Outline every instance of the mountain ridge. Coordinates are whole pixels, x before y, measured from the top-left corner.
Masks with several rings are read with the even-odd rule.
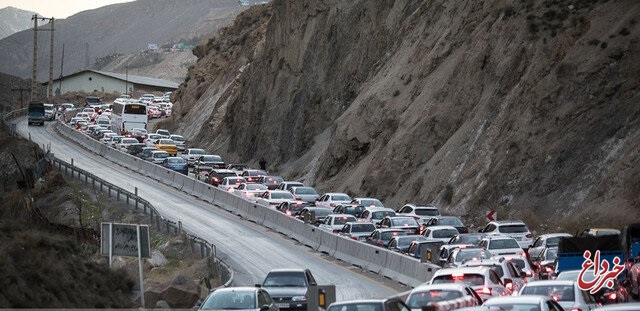
[[[182,133],[195,144],[226,156],[227,161],[253,163],[264,156],[271,168],[291,179],[300,179],[321,191],[341,191],[360,196],[377,196],[394,209],[407,202],[437,204],[445,213],[464,216],[467,221],[481,226],[486,210],[497,210],[500,219],[521,218],[538,231],[547,228],[571,230],[590,225],[622,226],[631,216],[637,218],[640,202],[632,189],[639,184],[638,151],[640,109],[634,103],[638,86],[638,23],[640,4],[633,1],[533,2],[512,3],[507,1],[399,1],[381,3],[364,1],[345,2],[329,0],[306,3],[277,0],[266,6],[253,8],[240,14],[234,23],[194,50],[198,61],[174,96],[174,119],[163,125]]]

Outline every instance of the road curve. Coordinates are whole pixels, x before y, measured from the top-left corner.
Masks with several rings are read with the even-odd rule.
[[[394,281],[386,279],[334,260],[326,256],[266,228],[242,219],[217,207],[111,162],[86,150],[54,133],[49,127],[28,126],[25,117],[15,119],[19,135],[30,138],[41,146],[50,146],[50,150],[60,159],[69,162],[73,159],[74,165],[86,170],[107,181],[131,191],[137,186],[139,196],[149,201],[165,218],[181,222],[186,230],[216,245],[217,256],[232,266],[235,274],[233,286],[251,286],[261,282],[268,271],[275,268],[309,268],[316,278],[319,284],[332,284],[336,286],[336,297],[338,301],[365,298],[381,298],[394,295],[408,289]]]

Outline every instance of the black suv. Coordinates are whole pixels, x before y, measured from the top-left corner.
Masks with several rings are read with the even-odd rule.
[[[309,269],[274,269],[269,272],[262,283],[255,286],[264,288],[270,295],[280,310],[286,309],[307,310],[307,296],[308,286],[318,284]]]

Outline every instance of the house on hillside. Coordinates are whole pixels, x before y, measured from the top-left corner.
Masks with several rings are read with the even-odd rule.
[[[129,93],[140,90],[147,92],[168,92],[176,90],[180,84],[172,81],[161,79],[94,70],[83,70],[78,72],[53,80],[53,94],[63,94],[68,92],[81,91],[89,93],[92,92],[100,92],[111,93],[115,92],[122,93]],[[48,82],[44,84],[48,90]]]

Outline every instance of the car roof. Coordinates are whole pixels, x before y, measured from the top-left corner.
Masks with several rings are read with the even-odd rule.
[[[349,195],[345,193],[335,192],[329,192],[327,193],[322,194],[325,195],[343,195],[351,197]]]
[[[394,232],[405,231],[404,229],[396,228],[377,228],[376,230],[380,232],[390,232],[388,231]]]
[[[491,236],[487,235],[489,236],[484,237],[483,240],[515,240],[515,238],[505,235],[497,235]]]
[[[460,289],[464,290],[467,286],[467,285],[459,283],[448,283],[428,284],[424,284],[424,283],[414,288],[411,292],[422,291],[430,290],[435,289]]]
[[[426,229],[432,230],[438,230],[449,229],[458,230],[455,227],[447,225],[440,225],[436,226],[431,226]]]
[[[244,291],[256,291],[260,289],[256,287],[244,286],[240,286],[238,287],[221,287],[213,290],[213,291],[218,292],[225,292]]]
[[[543,234],[538,236],[540,237],[548,238],[557,237],[571,237],[572,235],[568,233],[550,233],[548,234]]]
[[[530,286],[541,286],[560,285],[573,285],[577,282],[573,280],[536,280],[538,281],[528,283],[525,285]]]
[[[458,267],[456,268],[443,268],[438,270],[434,273],[434,277],[436,275],[445,275],[457,273],[469,274],[473,273],[474,274],[483,274],[487,273],[490,268],[484,267]]]
[[[303,268],[277,268],[269,271],[269,273],[276,272],[276,273],[289,272],[304,272],[307,270]]]
[[[524,295],[520,296],[507,296],[493,297],[484,302],[489,304],[494,303],[506,303],[510,302],[529,303],[534,303],[538,304],[542,302],[547,302],[545,301],[552,299],[546,296],[536,295]]]
[[[519,220],[503,220],[501,221],[492,221],[489,223],[493,223],[499,225],[517,224],[526,224],[523,221]]]

